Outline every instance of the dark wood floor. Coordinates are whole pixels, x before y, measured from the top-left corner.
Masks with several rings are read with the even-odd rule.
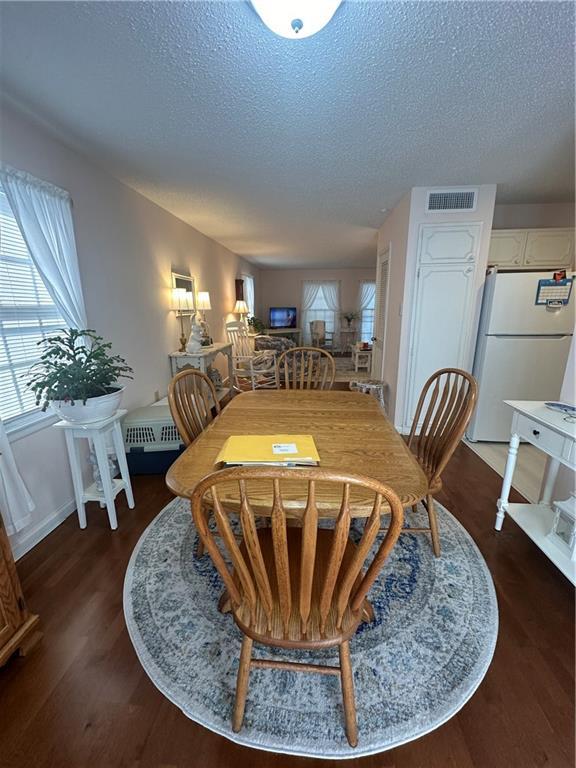
[[[0,765],[4,768],[186,768],[262,766],[268,768],[320,768],[337,762],[279,756],[239,747],[190,721],[155,689],[138,663],[126,631],[122,611],[122,583],[130,554],[144,528],[171,497],[160,476],[134,477],[136,510],[119,505],[119,530],[111,533],[104,513],[95,505],[89,505],[89,527],[81,532],[73,515],[18,563],[18,568],[31,609],[41,615],[44,637],[40,646],[26,658],[14,658],[0,673]],[[574,615],[572,586],[509,519],[498,536],[492,528],[500,479],[466,446],[460,445],[445,475],[445,490],[439,498],[467,527],[485,556],[496,585],[500,611],[500,632],[494,660],[481,686],[464,708],[444,726],[416,741],[381,755],[347,761],[348,768],[533,768],[571,768],[574,764],[574,682],[573,671]]]

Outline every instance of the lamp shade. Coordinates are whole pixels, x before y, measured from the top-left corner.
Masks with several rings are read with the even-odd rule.
[[[190,312],[194,309],[194,305],[192,292],[187,291],[183,288],[173,288],[171,296],[171,310],[178,312]]]
[[[331,19],[342,0],[251,0],[254,9],[266,26],[277,35],[291,39],[306,38],[320,31]]]
[[[211,310],[210,297],[208,291],[199,291],[197,297],[197,309],[203,311],[207,310]]]
[[[248,307],[245,301],[243,300],[237,300],[233,311],[234,313],[243,314],[248,314]]]

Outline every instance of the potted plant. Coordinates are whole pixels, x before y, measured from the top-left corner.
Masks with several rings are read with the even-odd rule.
[[[359,318],[359,314],[353,311],[349,311],[342,314],[342,317],[347,321],[348,327],[349,329],[351,326],[353,321]]]
[[[248,318],[247,322],[249,327],[255,335],[261,334],[265,330],[265,326],[263,322],[258,318],[253,316]]]
[[[131,378],[132,369],[123,358],[110,354],[111,345],[92,330],[64,329],[38,343],[46,348],[39,361],[30,368],[27,386],[36,394],[36,405],[42,405],[43,412],[49,407],[64,420],[81,423],[89,423],[102,420],[114,414],[119,406],[124,388],[117,383],[120,378]]]

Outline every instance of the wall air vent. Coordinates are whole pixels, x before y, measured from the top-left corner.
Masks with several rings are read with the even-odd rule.
[[[428,191],[426,213],[445,212],[475,211],[476,207],[477,195],[478,189],[464,188],[466,189],[443,189]]]

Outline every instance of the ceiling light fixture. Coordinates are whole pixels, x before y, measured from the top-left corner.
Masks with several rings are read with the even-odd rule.
[[[266,26],[277,35],[291,39],[305,38],[313,35],[321,30],[332,18],[342,0],[251,0],[253,7]]]

